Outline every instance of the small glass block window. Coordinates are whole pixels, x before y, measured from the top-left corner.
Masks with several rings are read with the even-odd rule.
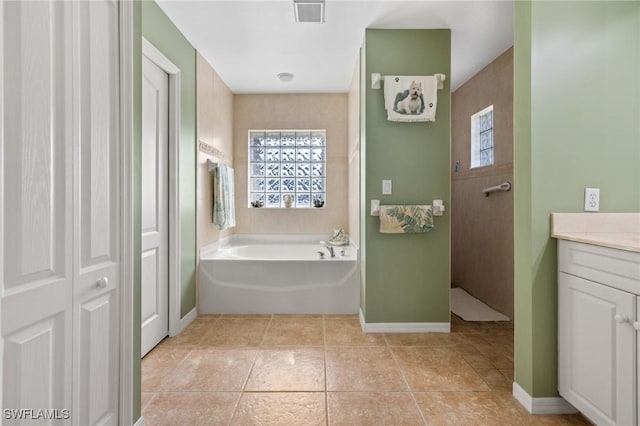
[[[490,106],[471,116],[471,168],[490,166],[494,164],[494,144],[493,105]]]
[[[324,206],[326,197],[326,130],[320,130],[277,130],[255,131],[251,130],[249,134],[249,168],[248,182],[249,186],[249,206],[256,201],[262,201],[262,207],[269,208],[283,208],[290,202],[292,208],[311,208],[317,206]]]

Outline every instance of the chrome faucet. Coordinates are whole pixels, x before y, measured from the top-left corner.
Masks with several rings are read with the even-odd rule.
[[[320,245],[324,246],[328,251],[330,255],[331,259],[335,257],[334,247],[330,245],[326,242],[324,241],[320,241]]]

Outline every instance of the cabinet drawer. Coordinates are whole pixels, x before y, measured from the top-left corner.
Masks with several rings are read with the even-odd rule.
[[[559,271],[583,278],[609,286],[640,295],[640,253],[621,250],[564,240],[558,240],[558,262]]]

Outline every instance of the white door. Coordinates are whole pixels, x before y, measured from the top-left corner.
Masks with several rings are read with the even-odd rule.
[[[114,425],[118,423],[119,332],[120,250],[119,231],[120,227],[119,110],[119,73],[118,4],[116,0],[96,0],[88,2],[73,2],[74,27],[74,78],[73,101],[75,107],[74,122],[74,312],[73,425]]]
[[[118,159],[119,139],[119,99],[118,2],[113,0],[89,2],[0,2],[0,111],[1,115],[0,162],[0,297],[1,334],[0,347],[3,424],[34,424],[33,415],[56,419],[53,423],[68,423],[76,425],[118,424],[119,335],[119,174]]]
[[[66,2],[0,2],[0,106],[1,110],[0,163],[0,274],[1,381],[2,424],[30,424],[29,418],[24,416],[21,422],[5,418],[5,410],[22,409],[72,409],[72,310],[73,262],[72,125],[71,8]],[[10,417],[17,418],[21,414],[16,411]]]
[[[142,248],[141,261],[142,286],[141,293],[142,338],[141,351],[142,357],[168,335],[168,159],[168,131],[169,75],[148,58],[143,55],[142,114],[142,200],[141,225],[142,233],[141,244]]]

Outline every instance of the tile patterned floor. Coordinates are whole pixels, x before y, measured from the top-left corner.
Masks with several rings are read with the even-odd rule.
[[[142,402],[145,425],[432,425],[589,425],[581,415],[553,416],[530,416],[511,395],[513,376],[513,323],[470,323],[453,316],[451,333],[399,334],[363,334],[357,316],[289,315],[207,315],[199,317],[177,337],[165,339],[142,360]]]

